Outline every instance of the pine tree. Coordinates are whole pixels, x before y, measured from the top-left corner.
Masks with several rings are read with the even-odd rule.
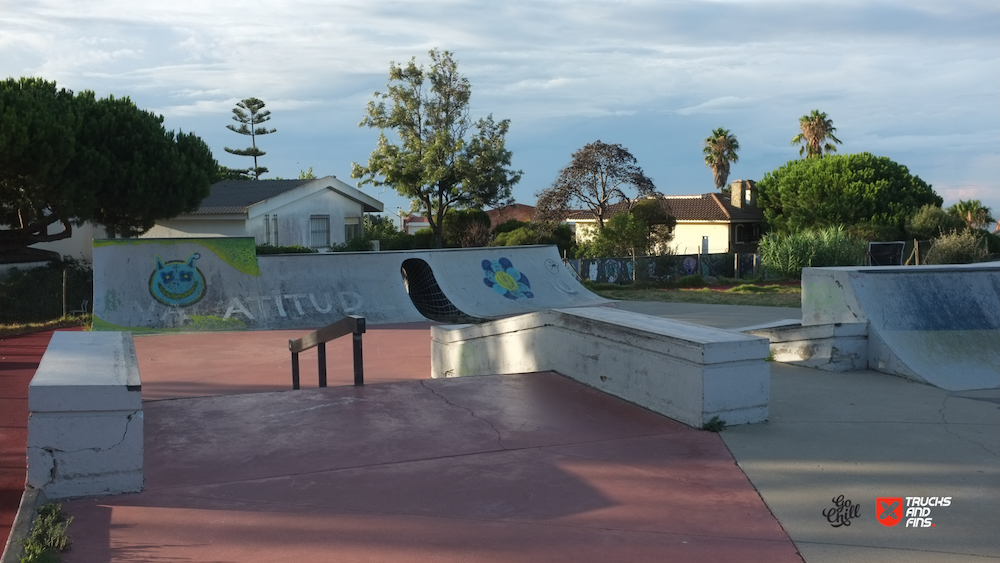
[[[236,172],[244,172],[259,180],[260,175],[268,172],[268,168],[258,166],[257,158],[266,154],[256,146],[256,136],[277,132],[275,128],[257,127],[261,124],[271,119],[269,110],[263,110],[265,103],[259,99],[251,97],[236,103],[237,107],[232,110],[233,114],[232,119],[240,124],[238,128],[231,124],[226,127],[238,134],[251,136],[252,146],[245,149],[232,149],[225,146],[224,150],[229,153],[240,156],[250,156],[254,158],[254,168],[240,170],[230,169]]]

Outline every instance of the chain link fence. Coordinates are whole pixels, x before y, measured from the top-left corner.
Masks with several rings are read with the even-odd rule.
[[[14,268],[0,276],[0,324],[14,324],[54,320],[66,315],[90,313],[93,290],[93,271],[90,263],[83,261],[70,259],[58,262],[52,262],[44,266],[24,269]]]
[[[623,257],[567,260],[581,279],[601,283],[612,283],[623,284],[635,282],[645,282],[664,283],[675,278],[695,274],[705,276],[733,278],[747,278],[759,275],[759,260],[756,254],[745,254],[723,253],[717,254]]]

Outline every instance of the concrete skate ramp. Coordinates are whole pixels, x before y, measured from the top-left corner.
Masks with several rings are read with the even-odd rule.
[[[1000,388],[1000,261],[980,264],[940,266],[809,268],[804,270],[802,282],[803,326],[833,323],[869,322],[868,368],[926,383],[951,391],[992,388]]]
[[[611,303],[586,290],[562,262],[554,246],[541,246],[320,254],[256,255],[253,238],[205,238],[201,239],[132,239],[95,241],[94,266],[94,309],[96,330],[220,330],[317,328],[350,314],[365,316],[369,324],[380,324],[435,321],[468,322],[554,308],[597,305]]]

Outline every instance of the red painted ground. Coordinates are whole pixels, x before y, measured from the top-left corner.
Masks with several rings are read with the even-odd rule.
[[[27,404],[28,387],[54,331],[46,331],[0,339],[0,546],[5,544],[23,493],[25,481],[28,408]]]
[[[75,518],[71,531],[75,543],[64,562],[153,561],[440,561],[569,561],[733,561],[800,562],[797,551],[738,467],[717,434],[695,430],[552,373],[416,381],[146,403],[146,490],[139,494],[64,502],[64,509]]]
[[[328,346],[330,388],[291,391],[287,341],[308,331],[191,334],[135,337],[144,397],[146,489],[143,493],[64,502],[64,509],[75,518],[69,532],[75,546],[62,558],[66,563],[128,561],[610,561],[801,561],[796,550],[716,434],[695,430],[552,373],[430,380],[430,331],[424,326],[372,327],[364,337],[367,386],[351,387],[350,339]],[[315,354],[302,354],[302,384],[315,387]],[[18,497],[23,480],[23,439]]]

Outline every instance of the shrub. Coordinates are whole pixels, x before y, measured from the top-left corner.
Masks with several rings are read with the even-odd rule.
[[[779,276],[800,279],[803,267],[845,266],[862,265],[866,250],[866,242],[852,237],[840,226],[812,232],[802,232],[786,235],[767,234],[759,242],[759,250],[762,264],[768,272]]]
[[[956,231],[965,227],[964,222],[959,218],[949,213],[940,207],[933,205],[925,205],[906,221],[906,229],[908,236],[913,239],[926,240],[938,237],[945,233]]]
[[[962,264],[980,262],[987,260],[989,253],[984,233],[974,230],[953,231],[934,240],[934,244],[921,262],[925,264]]]
[[[21,563],[39,563],[56,562],[60,560],[58,554],[69,547],[70,541],[65,532],[73,519],[66,517],[59,504],[47,504],[38,507],[38,515],[23,545],[25,555],[21,559]]]
[[[281,246],[275,246],[268,244],[264,244],[256,246],[256,251],[257,255],[277,254],[306,253],[317,253],[319,250],[299,245]]]

